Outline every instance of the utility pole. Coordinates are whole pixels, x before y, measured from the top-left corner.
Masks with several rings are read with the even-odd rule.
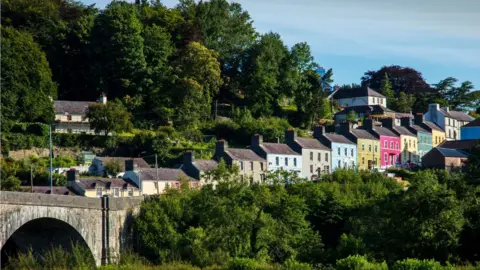
[[[159,183],[159,179],[158,164],[157,159],[157,155],[155,152],[155,163],[156,173],[157,189],[157,193],[159,193],[159,186],[158,188]]]
[[[53,192],[53,187],[52,172],[53,168],[52,161],[53,157],[52,140],[52,124],[50,124],[49,127],[49,132],[50,150],[50,168],[49,172],[50,184],[50,193],[52,196]]]
[[[34,192],[33,189],[33,172],[32,165],[30,165],[30,176],[31,190],[32,194]]]

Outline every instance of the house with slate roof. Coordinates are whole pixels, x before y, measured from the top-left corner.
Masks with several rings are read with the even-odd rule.
[[[471,139],[469,140],[463,140],[449,141],[445,141],[437,147],[455,149],[461,150],[470,153],[476,147],[480,145],[480,139]]]
[[[348,138],[356,144],[357,148],[358,164],[358,168],[362,170],[371,170],[377,168],[379,168],[381,159],[380,154],[380,141],[375,135],[368,131],[360,128],[354,129],[352,123],[345,122],[340,124],[339,129],[339,133],[343,135]]]
[[[480,139],[480,118],[475,120],[474,120],[467,124],[462,127],[461,128],[461,133],[460,131],[461,136],[461,140],[478,139]]]
[[[428,152],[432,149],[432,135],[431,131],[429,131],[424,123],[423,114],[416,114],[414,120],[413,126],[409,117],[403,118],[401,120],[401,126],[407,129],[417,136],[417,145],[418,163],[422,164],[421,163],[422,157]]]
[[[56,121],[54,130],[57,133],[95,134],[94,130],[90,128],[89,120],[86,116],[87,111],[90,104],[94,104],[96,102],[82,101],[75,101],[58,100],[54,101],[55,123]],[[105,94],[102,94],[97,102],[105,104],[107,103],[107,98]]]
[[[192,151],[186,151],[183,156],[183,163],[181,169],[189,176],[195,179],[200,181],[200,185],[206,184],[207,182],[215,185],[217,183],[211,182],[214,180],[209,178],[208,172],[212,171],[216,169],[218,165],[218,161],[211,159],[195,159],[194,152]]]
[[[382,126],[391,130],[399,136],[400,136],[400,147],[401,153],[399,162],[404,166],[408,166],[413,163],[420,164],[420,160],[417,153],[418,147],[418,139],[416,134],[406,127],[402,126],[395,126],[395,119],[389,118],[391,119],[382,119]],[[404,117],[405,121],[409,121],[409,117]]]
[[[431,168],[446,169],[447,171],[458,170],[462,170],[465,166],[470,154],[462,150],[457,149],[438,147],[436,147],[426,154],[422,160],[423,167],[427,168]]]
[[[333,92],[329,97],[330,99],[334,100],[342,107],[373,105],[379,105],[385,107],[387,107],[386,97],[374,90],[368,87],[361,87],[357,88],[341,88]]]
[[[136,183],[140,183],[140,187],[142,194],[147,195],[156,195],[163,194],[168,188],[175,189],[179,189],[183,182],[187,182],[190,188],[199,188],[201,183],[197,180],[188,176],[185,172],[180,169],[166,168],[148,168],[146,169],[142,169],[135,171],[128,171],[123,175],[123,179]]]
[[[434,123],[438,125],[444,131],[446,136],[446,140],[459,140],[461,137],[461,127],[465,125],[474,120],[474,118],[462,112],[450,110],[448,107],[442,107],[441,109],[439,104],[429,104],[428,110],[425,114],[425,119]]]
[[[267,161],[267,170],[270,172],[274,172],[280,170],[297,173],[298,176],[301,176],[302,168],[302,155],[291,148],[286,144],[276,143],[271,143],[263,142],[263,136],[258,134],[251,137],[251,149],[256,153]]]
[[[80,196],[91,197],[101,197],[107,195],[114,197],[126,197],[141,196],[138,184],[128,180],[119,178],[79,178],[79,173],[76,169],[72,169],[67,172],[67,188],[73,192]]]
[[[251,149],[232,148],[228,146],[228,142],[224,140],[220,140],[216,142],[215,154],[214,159],[219,162],[222,158],[228,166],[237,166],[239,169],[240,177],[246,181],[253,182],[264,182],[265,180],[267,168],[267,160],[256,153]]]
[[[100,176],[104,176],[106,171],[105,170],[105,165],[111,162],[117,163],[120,167],[120,174],[123,175],[126,171],[131,170],[135,170],[148,168],[152,167],[142,158],[118,157],[100,157],[96,156],[92,161],[88,169],[89,175]],[[126,168],[129,166],[127,160],[133,161],[133,168]],[[113,175],[116,177],[117,175]]]
[[[357,147],[355,143],[345,136],[341,134],[333,133],[327,133],[324,126],[316,126],[314,128],[313,137],[319,140],[323,144],[332,149],[331,159],[332,161],[332,171],[341,168],[357,168]]]
[[[374,134],[376,138],[380,139],[380,146],[381,162],[380,164],[382,168],[387,168],[392,166],[396,166],[400,164],[400,156],[401,152],[400,145],[400,136],[391,130],[385,127],[379,126],[374,125],[373,119],[365,119],[363,129],[364,129]]]
[[[297,153],[301,153],[302,157],[302,168],[301,177],[313,180],[317,180],[323,174],[330,173],[331,163],[331,149],[327,146],[323,144],[318,140],[313,138],[306,138],[298,137],[295,130],[291,129],[287,129],[285,134],[286,144]]]

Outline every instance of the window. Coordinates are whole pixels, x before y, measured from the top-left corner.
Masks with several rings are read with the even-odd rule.
[[[71,115],[67,115],[67,121],[71,121],[72,120],[72,116]]]
[[[324,171],[328,173],[329,173],[329,166],[324,166]]]
[[[119,189],[120,188],[113,188],[113,196],[115,197],[119,197],[119,192],[120,194]]]
[[[390,142],[390,149],[394,149],[394,142],[392,142],[394,141]]]
[[[365,149],[365,145],[363,143],[362,145],[362,151],[366,150]]]
[[[313,165],[310,165],[310,173],[313,173]]]
[[[274,158],[276,159],[276,164],[278,167],[279,163],[279,157]]]
[[[348,168],[346,167],[348,166],[346,160],[344,163],[344,168]]]
[[[354,154],[354,149],[351,149],[351,155],[353,158]]]
[[[244,168],[243,161],[240,161],[240,170],[244,170]]]
[[[341,154],[341,150],[339,146],[337,150],[339,157]]]
[[[369,145],[369,150],[367,151],[371,152],[372,151],[372,147],[373,146]]]
[[[399,143],[397,141],[396,146],[397,151],[399,148]]]
[[[448,131],[448,136],[451,137],[451,130]]]
[[[250,168],[253,172],[254,168],[254,163],[252,162],[250,162]]]
[[[405,137],[404,142],[405,147],[407,144],[407,139]]]
[[[133,197],[134,193],[133,190],[133,188],[129,188],[128,191],[128,195],[129,197]]]
[[[328,162],[329,161],[328,154],[329,153],[325,153],[325,161]]]
[[[351,163],[351,168],[355,168],[355,161],[352,160]]]
[[[285,157],[284,161],[285,159],[285,166],[288,166],[288,157]]]
[[[366,158],[362,157],[362,162],[363,166],[365,163],[365,159]]]
[[[411,148],[411,140],[409,140],[409,148]]]
[[[96,196],[98,197],[102,197],[102,188],[96,188]]]
[[[297,159],[295,158],[293,159],[294,163],[295,168],[297,165]]]
[[[388,142],[386,141],[384,141],[384,148],[388,148]]]
[[[179,183],[175,183],[175,188],[178,189],[179,187]],[[242,177],[243,179],[243,174]]]
[[[261,171],[265,170],[264,169],[264,165],[262,161],[260,164]]]
[[[342,161],[338,160],[338,168],[341,168],[341,162]]]
[[[346,148],[345,147],[344,152],[345,156],[347,156],[347,153],[348,149]]]
[[[318,153],[318,158],[317,156],[318,161],[321,161],[321,153]]]
[[[384,155],[384,161],[387,165],[388,163],[388,156],[386,152]]]
[[[313,161],[313,152],[310,152],[310,160]]]
[[[374,151],[377,152],[378,152],[377,145],[374,146]]]

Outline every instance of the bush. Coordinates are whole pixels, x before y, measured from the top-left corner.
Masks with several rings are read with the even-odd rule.
[[[365,256],[355,255],[342,259],[338,260],[337,259],[336,268],[338,270],[349,270],[353,269],[358,270],[384,270],[388,269],[388,268],[385,262],[379,263],[373,263],[369,262]]]
[[[391,269],[394,270],[435,270],[448,269],[447,267],[443,267],[439,262],[432,260],[426,260],[410,259],[406,259],[404,260],[395,262]]]
[[[272,270],[276,268],[273,266],[258,262],[257,260],[249,258],[234,258],[229,261],[227,269],[230,270]],[[305,268],[302,268],[298,270],[301,270]]]
[[[301,263],[293,259],[290,259],[284,262],[283,269],[286,270],[311,270],[312,268],[309,264],[303,263]]]

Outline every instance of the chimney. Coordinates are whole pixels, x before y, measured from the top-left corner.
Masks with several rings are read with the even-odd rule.
[[[364,119],[364,125],[363,125],[365,129],[370,130],[374,129],[373,128],[373,119],[369,118],[368,119]]]
[[[251,148],[258,147],[262,144],[263,144],[263,136],[259,134],[256,134],[251,137]]]
[[[183,159],[184,165],[193,163],[194,161],[194,155],[193,151],[189,150],[184,152]]]
[[[411,118],[409,117],[403,117],[400,119],[401,125],[401,126],[406,127],[410,127],[411,125]]]
[[[99,102],[105,105],[107,102],[107,97],[105,93],[102,93],[99,98]]]
[[[423,123],[424,117],[423,119],[423,114],[421,113],[417,113],[415,116],[414,121],[415,125],[422,125]]]
[[[350,132],[353,128],[353,124],[347,121],[340,123],[340,133],[345,134],[351,133]]]
[[[215,152],[215,158],[216,160],[220,160],[224,155],[225,152],[228,148],[228,142],[223,139],[216,141]]]
[[[285,138],[287,143],[291,143],[291,142],[295,141],[297,135],[295,130],[291,128],[290,128],[286,130],[285,134]]]
[[[382,126],[390,129],[393,129],[395,124],[395,119],[393,118],[386,118],[381,120],[382,124]]]
[[[443,107],[441,108],[447,112],[449,112],[449,108],[447,105],[446,107]]]
[[[72,182],[79,181],[79,171],[76,170],[72,168],[73,169],[68,170],[67,173],[67,180],[68,182]]]
[[[125,169],[126,173],[128,171],[136,171],[137,169],[137,165],[134,161],[134,159],[129,159],[125,160]]]
[[[315,126],[313,130],[313,137],[318,139],[320,136],[325,134],[325,127],[323,126]]]

